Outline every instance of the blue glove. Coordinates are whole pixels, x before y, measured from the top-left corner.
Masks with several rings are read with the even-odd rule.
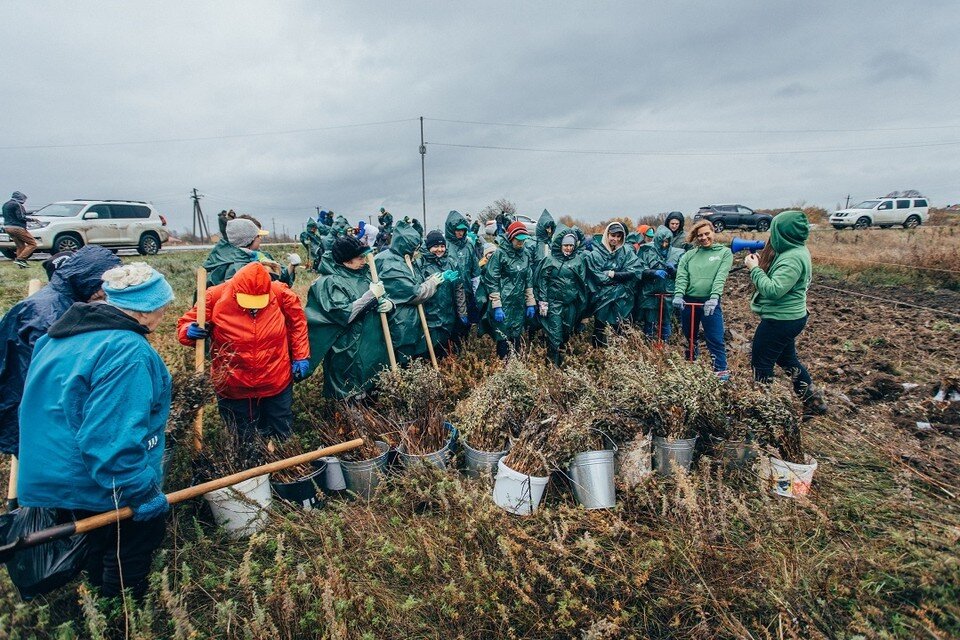
[[[673,300],[673,305],[678,311],[682,311],[685,307],[685,302],[681,296],[676,296]]]
[[[494,311],[494,314],[493,314],[495,322],[500,323],[505,322],[505,314],[502,308],[497,307]]]
[[[468,316],[464,315],[465,316],[460,316],[459,321],[464,325],[469,325],[469,320]]]
[[[712,315],[718,307],[719,301],[718,299],[710,299],[703,303],[703,312],[704,316],[712,316]]]
[[[165,495],[157,488],[155,494],[147,501],[138,505],[132,505],[133,515],[133,520],[138,522],[149,520],[163,516],[169,511],[170,506]]]
[[[459,280],[459,271],[453,270],[447,270],[443,272],[443,279],[448,282],[455,282]]]
[[[667,273],[664,269],[659,269],[654,271],[654,275],[659,278],[663,279],[667,277]]]
[[[301,360],[297,360],[292,363],[292,373],[295,381],[300,381],[307,377],[309,369],[309,359],[303,359]]]
[[[193,323],[188,326],[186,333],[187,338],[192,340],[205,339],[209,338],[209,331],[205,328],[201,328],[197,323]]]
[[[536,307],[534,306],[527,306],[526,308],[526,312],[525,314],[527,319],[532,319],[535,317],[536,313]]]

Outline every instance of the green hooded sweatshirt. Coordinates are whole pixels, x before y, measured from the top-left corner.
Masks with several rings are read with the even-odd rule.
[[[343,399],[367,390],[371,387],[375,376],[390,363],[375,299],[371,298],[360,313],[354,313],[354,303],[367,293],[372,282],[368,266],[355,271],[331,261],[331,274],[320,277],[311,285],[305,310],[311,351],[311,372],[323,364],[323,393],[325,397]]]
[[[806,295],[812,276],[812,264],[810,254],[805,244],[809,234],[809,224],[803,211],[785,211],[775,216],[770,227],[770,243],[776,255],[766,273],[759,266],[751,269],[750,276],[757,290],[751,299],[751,309],[762,318],[777,320],[795,320],[807,316]]]
[[[457,239],[455,232],[458,226],[462,225],[469,226],[465,217],[457,211],[450,211],[445,224],[444,233],[447,246],[447,256],[453,260],[456,266],[450,268],[459,271],[467,298],[468,308],[475,303],[475,293],[479,282],[480,274],[479,261],[475,249],[475,245],[470,241],[465,232],[463,239]]]
[[[487,303],[485,311],[486,327],[493,336],[496,341],[519,338],[522,334],[525,324],[525,312],[527,306],[536,306],[532,288],[533,284],[529,253],[524,246],[517,250],[511,242],[501,235],[498,239],[498,249],[491,255],[483,273],[483,287],[487,297]],[[502,308],[505,315],[505,322],[495,322],[494,317],[495,308]]]
[[[675,287],[675,296],[683,296],[688,302],[702,302],[708,299],[718,299],[722,296],[724,285],[733,262],[733,255],[728,247],[715,242],[708,248],[697,246],[683,254],[677,267]]]
[[[587,279],[587,267],[581,245],[577,243],[572,254],[566,257],[562,251],[562,241],[565,235],[576,235],[572,230],[561,224],[553,235],[551,246],[551,254],[541,262],[535,282],[534,290],[536,299],[541,303],[546,302],[548,306],[547,317],[540,316],[540,323],[548,340],[553,347],[558,349],[570,338],[583,316],[588,302],[589,290]]]
[[[601,240],[594,242],[592,250],[586,258],[587,270],[591,289],[592,313],[598,322],[615,325],[629,318],[633,308],[637,261],[637,257],[632,248],[625,245],[618,247],[615,251],[611,251],[609,239],[610,224],[600,236]],[[610,271],[616,272],[612,279],[606,273]]]
[[[462,278],[455,282],[446,282],[437,288],[436,293],[423,304],[428,325],[431,332],[431,338],[434,345],[446,343],[452,336],[460,317],[465,317],[467,313],[463,282]],[[428,251],[415,262],[415,267],[420,277],[425,280],[434,275],[449,270],[458,270],[456,260],[448,253],[442,257],[438,257]]]
[[[638,307],[644,309],[656,309],[660,303],[657,294],[666,294],[673,295],[675,286],[675,279],[668,274],[666,278],[658,278],[653,272],[657,270],[665,270],[668,264],[676,267],[683,254],[683,250],[672,246],[662,247],[664,241],[672,241],[673,235],[667,226],[662,225],[657,228],[652,242],[642,245],[638,254],[641,282],[639,293],[641,299],[638,303]]]
[[[413,257],[421,243],[421,236],[411,225],[401,221],[396,225],[390,247],[377,255],[375,259],[379,277],[384,285],[387,297],[395,303],[396,308],[390,317],[390,329],[393,342],[399,361],[404,361],[425,354],[428,350],[416,305],[425,302],[435,294],[436,287],[431,281],[427,281],[406,263],[405,256]]]

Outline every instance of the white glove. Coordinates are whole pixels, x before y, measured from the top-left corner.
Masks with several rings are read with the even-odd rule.
[[[611,271],[606,271],[605,274],[608,278],[613,279],[615,276],[615,271],[609,270]]]
[[[444,281],[443,271],[438,273],[434,274],[429,278],[433,280],[435,287],[439,287]]]
[[[369,287],[369,291],[377,298],[382,298],[385,294],[385,288],[382,282],[372,282]]]
[[[549,308],[548,302],[544,301],[540,301],[538,304],[539,308],[539,312],[541,317],[547,317]]]
[[[377,311],[380,313],[389,313],[394,309],[395,305],[390,299],[386,298],[381,298],[377,306]]]
[[[301,259],[299,255],[294,253],[292,253],[287,256],[287,261],[290,266],[297,266],[301,264]]]

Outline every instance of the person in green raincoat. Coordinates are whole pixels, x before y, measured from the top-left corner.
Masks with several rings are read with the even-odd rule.
[[[523,246],[528,237],[523,222],[514,222],[509,225],[504,235],[498,239],[499,247],[491,256],[485,267],[482,286],[487,297],[487,303],[484,315],[485,331],[490,333],[496,342],[497,356],[504,360],[513,351],[518,351],[526,320],[536,315],[536,309],[529,252]]]
[[[395,306],[387,296],[383,283],[373,283],[365,256],[371,251],[355,238],[341,236],[334,244],[331,250],[332,273],[318,278],[310,287],[305,310],[311,351],[311,372],[322,364],[324,397],[338,399],[356,398],[369,390],[377,374],[390,363],[379,313],[390,313]]]
[[[421,243],[421,237],[413,226],[401,221],[395,227],[390,247],[378,254],[375,259],[379,276],[385,287],[388,297],[398,306],[390,319],[390,329],[398,362],[403,363],[427,353],[426,342],[417,307],[432,298],[443,281],[455,281],[459,276],[455,270],[450,270],[430,276],[425,279],[407,264],[405,256],[413,258]]]
[[[526,246],[531,253],[531,256],[534,260],[534,264],[551,255],[551,242],[556,229],[556,224],[552,216],[548,210],[544,209],[537,223],[534,238],[527,242]]]
[[[557,365],[561,365],[561,350],[576,330],[587,303],[589,292],[587,278],[587,268],[576,234],[570,229],[562,225],[556,229],[551,244],[551,254],[542,261],[535,278],[534,291],[538,306],[541,327],[546,337],[548,358]]]
[[[684,251],[672,245],[673,235],[668,227],[660,225],[655,232],[653,241],[642,246],[639,255],[639,263],[641,283],[639,304],[644,332],[648,338],[666,341],[670,337],[672,329],[671,317],[673,312],[672,302],[678,263]]]
[[[305,231],[301,232],[299,239],[301,244],[307,252],[311,270],[316,271],[319,262],[324,251],[323,244],[323,239],[320,234],[317,222],[311,217],[308,221]]]
[[[292,287],[295,280],[295,265],[291,262],[288,267],[282,267],[269,253],[260,250],[261,239],[269,233],[262,229],[255,219],[245,215],[225,220],[224,229],[225,237],[221,237],[202,265],[207,271],[207,286],[211,287],[222,283],[231,278],[241,268],[251,262],[260,261],[265,263],[274,278]]]
[[[599,241],[593,242],[593,248],[586,260],[592,295],[592,309],[594,321],[593,345],[598,346],[607,346],[607,328],[611,326],[616,333],[621,333],[625,323],[630,320],[634,304],[637,257],[632,248],[625,247],[626,230],[621,222],[612,222],[606,228]]]
[[[453,338],[459,327],[469,326],[467,312],[466,299],[462,277],[448,285],[438,287],[436,294],[423,304],[435,351],[438,358],[444,357],[451,351]],[[418,259],[415,266],[423,280],[450,271],[457,271],[459,266],[454,258],[447,253],[447,245],[443,233],[437,229],[428,233],[424,244],[427,252]]]
[[[477,302],[477,290],[480,283],[480,273],[479,260],[475,248],[469,237],[468,222],[464,216],[457,211],[453,210],[448,213],[444,228],[444,235],[447,247],[446,251],[449,258],[455,266],[450,267],[459,272],[466,297],[467,314],[470,324],[474,324],[479,321],[479,306]],[[455,346],[459,346],[469,333],[470,325],[458,325],[452,337]]]

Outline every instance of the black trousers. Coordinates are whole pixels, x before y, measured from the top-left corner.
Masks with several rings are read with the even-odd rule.
[[[120,595],[123,588],[130,589],[135,597],[142,598],[148,589],[147,579],[155,550],[162,544],[166,527],[166,515],[155,519],[139,522],[129,519],[94,530],[86,534],[89,548],[85,569],[91,584],[99,589],[104,597],[113,597]],[[58,520],[64,523],[98,514],[91,511],[58,509]]]
[[[812,381],[808,371],[798,358],[796,350],[796,339],[804,329],[808,316],[794,320],[782,320],[762,319],[755,332],[752,345],[751,365],[754,371],[755,380],[763,382],[771,382],[774,376],[774,366],[778,365],[791,375],[795,392],[805,399],[809,393]]]
[[[231,428],[243,441],[258,433],[263,438],[270,437],[283,441],[290,436],[292,428],[292,382],[286,389],[274,396],[262,398],[229,399],[218,397],[218,408],[224,424]]]

